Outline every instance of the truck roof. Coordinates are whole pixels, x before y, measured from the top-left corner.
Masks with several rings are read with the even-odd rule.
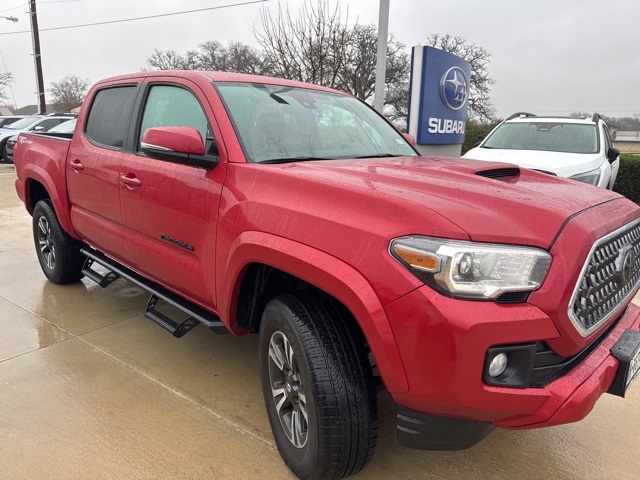
[[[273,77],[245,74],[225,72],[190,70],[162,70],[160,71],[149,71],[120,75],[104,79],[95,84],[98,85],[115,81],[126,80],[138,80],[150,77],[156,77],[160,76],[184,78],[196,81],[200,80],[204,77],[214,82],[228,82],[251,83],[267,84],[283,86],[297,87],[346,94],[345,92],[313,84]]]

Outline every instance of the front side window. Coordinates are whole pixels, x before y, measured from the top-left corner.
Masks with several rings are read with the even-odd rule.
[[[591,154],[598,152],[598,133],[595,125],[571,123],[539,122],[532,121],[529,122],[505,123],[496,129],[482,146],[482,148],[548,151],[568,153]]]
[[[142,121],[138,146],[143,135],[146,130],[153,127],[174,126],[183,126],[192,127],[198,130],[202,136],[203,142],[207,141],[209,126],[205,112],[196,97],[186,89],[174,86],[157,85],[151,87],[145,106]]]
[[[400,134],[373,110],[358,99],[346,95],[309,89],[259,84],[237,83],[217,83],[216,87],[230,116],[248,162],[267,163],[277,163],[304,160],[324,160],[354,158],[398,156],[413,156],[418,155]]]
[[[606,155],[609,149],[609,148],[613,147],[613,142],[612,142],[608,126],[604,125],[603,124],[603,129],[605,140],[605,153]]]

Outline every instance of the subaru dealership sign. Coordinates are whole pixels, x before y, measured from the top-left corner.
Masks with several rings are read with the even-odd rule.
[[[471,70],[469,63],[457,56],[429,46],[418,46],[413,48],[412,57],[412,67],[409,106],[408,133],[415,136],[418,144],[431,145],[462,144],[464,140]]]

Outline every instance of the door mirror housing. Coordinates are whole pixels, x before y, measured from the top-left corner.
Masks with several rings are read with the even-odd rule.
[[[170,162],[184,164],[209,169],[215,167],[219,161],[219,157],[210,156],[205,154],[205,146],[203,140],[199,131],[193,127],[181,126],[168,126],[166,127],[153,127],[146,130],[141,138],[140,150],[149,157]]]
[[[40,126],[35,126],[33,129],[33,131],[38,132],[43,132],[45,130],[44,127]]]
[[[609,147],[607,153],[607,157],[610,163],[613,163],[618,157],[620,153],[619,149],[613,147]]]
[[[409,144],[416,148],[417,144],[416,143],[416,139],[414,136],[407,133],[402,133],[402,135]]]

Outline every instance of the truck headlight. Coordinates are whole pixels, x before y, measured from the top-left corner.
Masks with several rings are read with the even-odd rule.
[[[416,236],[408,236],[392,240],[390,246],[390,254],[426,284],[451,297],[485,300],[492,300],[507,292],[525,292],[537,290],[541,285],[548,272],[552,256],[547,252],[537,248],[441,239],[432,237]]]
[[[597,186],[600,179],[600,168],[596,169],[569,177],[570,179],[592,185]]]

